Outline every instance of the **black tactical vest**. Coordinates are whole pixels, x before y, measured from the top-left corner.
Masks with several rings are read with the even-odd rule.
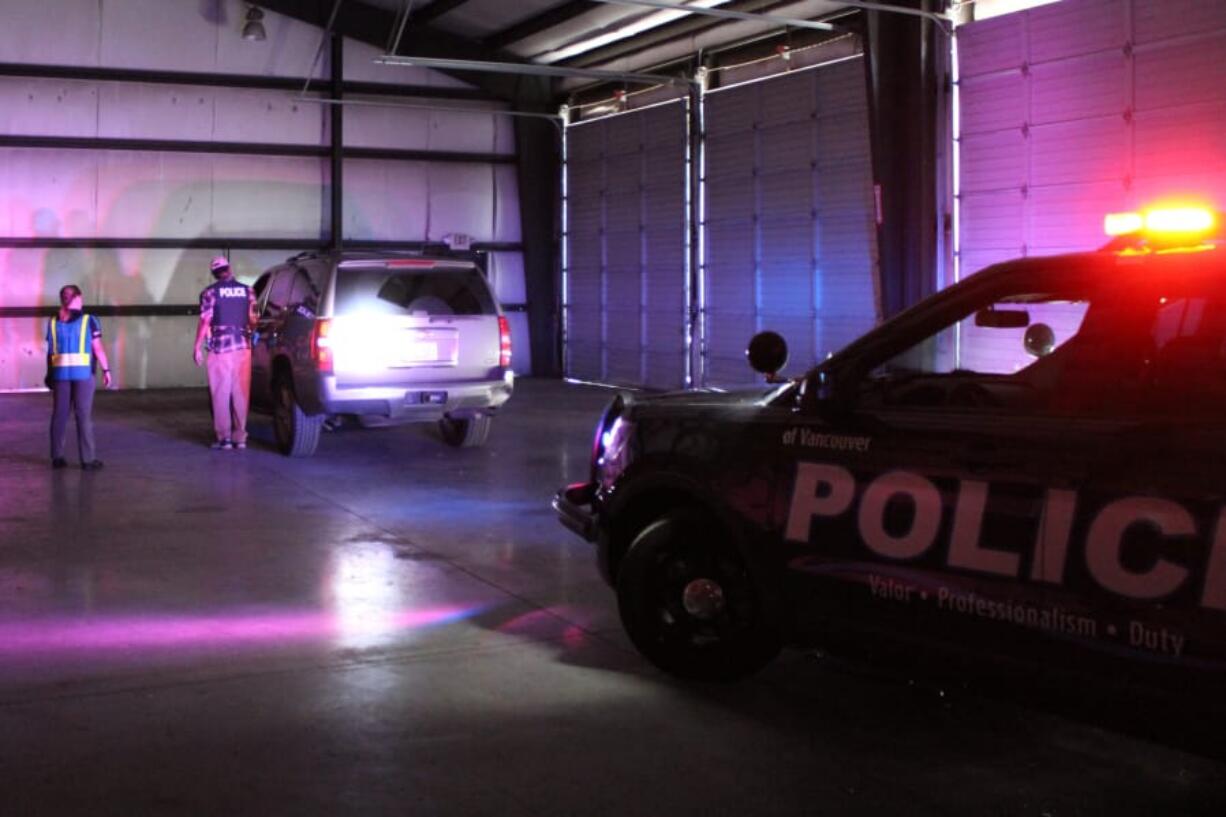
[[[210,288],[214,290],[215,298],[210,326],[215,330],[222,329],[233,329],[246,330],[248,323],[250,288],[235,280],[231,279],[214,283]]]

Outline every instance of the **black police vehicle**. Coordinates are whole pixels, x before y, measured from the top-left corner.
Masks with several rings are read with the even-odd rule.
[[[819,643],[832,634],[875,635],[942,654],[1004,659],[1007,665],[1114,672],[1140,678],[1208,680],[1218,698],[1226,671],[1226,248],[1219,248],[1212,214],[1184,208],[1108,217],[1112,241],[1100,251],[1011,261],[980,271],[882,324],[799,378],[747,393],[691,393],[615,398],[598,424],[588,480],[563,489],[553,503],[563,524],[598,545],[600,570],[616,590],[621,618],[634,644],[653,663],[674,674],[699,679],[735,679],[765,666],[784,644]],[[785,363],[786,347],[777,335],[756,336],[748,352],[755,368],[772,376]]]

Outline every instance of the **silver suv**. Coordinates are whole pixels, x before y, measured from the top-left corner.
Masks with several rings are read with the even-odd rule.
[[[304,253],[266,271],[255,283],[260,312],[252,363],[252,406],[273,414],[277,446],[287,456],[309,456],[315,451],[324,423],[354,416],[366,426],[421,422],[437,422],[443,440],[453,446],[479,446],[488,438],[492,417],[513,392],[509,326],[480,267],[471,259],[394,253],[346,252],[327,254]]]

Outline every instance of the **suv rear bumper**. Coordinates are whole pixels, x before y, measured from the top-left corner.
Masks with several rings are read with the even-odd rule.
[[[503,379],[494,381],[489,380],[414,384],[410,386],[337,388],[335,377],[320,377],[319,404],[324,414],[348,414],[383,417],[398,422],[426,422],[440,419],[445,414],[458,416],[496,411],[509,399],[513,391],[513,375],[509,370]]]

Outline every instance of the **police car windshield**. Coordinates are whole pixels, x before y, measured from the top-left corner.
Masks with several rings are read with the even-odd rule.
[[[338,271],[335,300],[337,314],[410,314],[417,313],[433,315],[493,315],[496,311],[489,289],[480,273],[475,268],[438,270],[389,269],[379,268],[346,268]]]

